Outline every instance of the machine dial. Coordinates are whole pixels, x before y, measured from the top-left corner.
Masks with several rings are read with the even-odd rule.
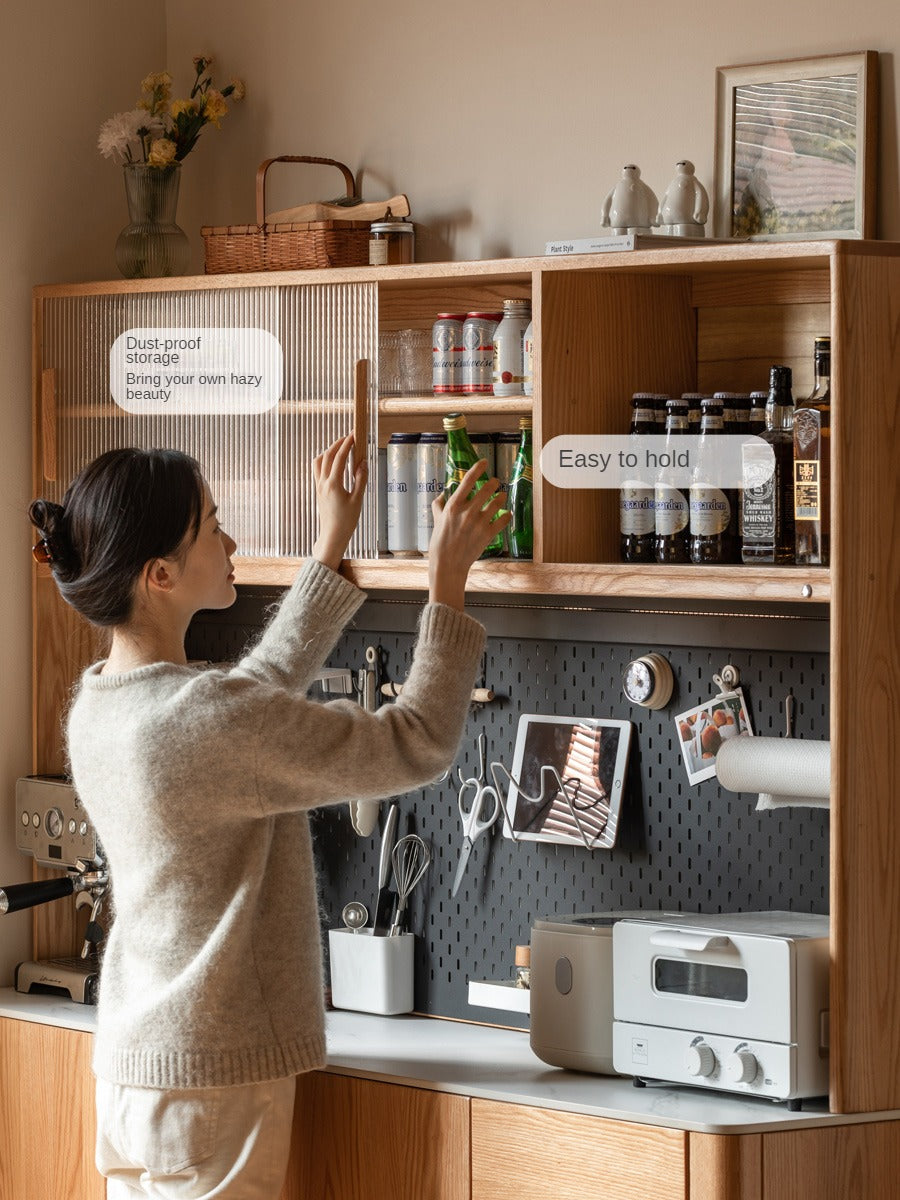
[[[48,810],[45,815],[44,826],[48,837],[53,840],[58,840],[63,833],[64,823],[63,815],[59,809],[54,807]]]
[[[717,1059],[713,1050],[708,1044],[700,1042],[689,1047],[685,1054],[684,1065],[688,1074],[693,1076],[706,1077],[710,1076],[715,1068]]]
[[[738,1083],[747,1083],[752,1081],[756,1076],[759,1070],[759,1064],[754,1054],[746,1049],[739,1049],[729,1056],[725,1064],[725,1069],[730,1079]]]

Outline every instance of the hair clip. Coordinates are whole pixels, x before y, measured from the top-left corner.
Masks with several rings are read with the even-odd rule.
[[[41,538],[32,548],[32,556],[35,562],[42,565],[52,563],[53,558],[47,538]]]

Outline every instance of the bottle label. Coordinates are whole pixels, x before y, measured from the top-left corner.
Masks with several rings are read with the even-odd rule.
[[[794,460],[794,511],[796,520],[819,521],[821,516],[820,463],[816,460]]]
[[[386,265],[388,262],[388,243],[386,239],[382,238],[372,238],[369,242],[369,265]]]
[[[628,484],[620,490],[620,531],[622,535],[644,536],[653,533],[655,528],[655,498],[653,489]]]
[[[731,507],[726,494],[717,488],[698,486],[690,489],[690,534],[697,536],[711,536],[720,534],[727,530],[731,516]]]
[[[514,470],[512,483],[514,484],[520,480],[523,480],[529,483],[533,483],[533,466],[529,464]]]
[[[668,536],[681,532],[689,525],[689,507],[687,499],[681,491],[667,485],[658,484],[655,490],[654,507],[655,531],[657,535]]]

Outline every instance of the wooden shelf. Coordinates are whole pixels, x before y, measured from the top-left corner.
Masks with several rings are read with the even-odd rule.
[[[444,414],[448,412],[461,412],[468,415],[497,414],[526,415],[531,413],[533,408],[532,396],[496,397],[484,394],[460,395],[428,395],[380,397],[378,401],[379,415],[395,415]]]
[[[469,573],[468,590],[473,593],[483,593],[630,597],[651,600],[682,599],[703,601],[707,606],[722,602],[749,602],[823,604],[831,601],[831,573],[826,569],[742,567],[634,566],[627,564],[542,564],[520,560],[498,559],[478,561]],[[398,559],[386,557],[375,560],[345,560],[341,572],[359,587],[370,591],[428,590],[428,558]],[[291,583],[302,561],[298,559],[241,560],[234,560],[237,584],[283,587]]]

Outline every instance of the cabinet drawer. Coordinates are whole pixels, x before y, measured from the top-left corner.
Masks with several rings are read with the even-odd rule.
[[[291,1159],[287,1180],[279,1200],[307,1200],[327,1197],[331,1200],[469,1200],[469,1100],[461,1096],[319,1072],[298,1076]]]
[[[634,1200],[688,1200],[685,1132],[492,1101],[472,1100],[472,1200],[546,1200],[551,1194],[554,1200]]]

